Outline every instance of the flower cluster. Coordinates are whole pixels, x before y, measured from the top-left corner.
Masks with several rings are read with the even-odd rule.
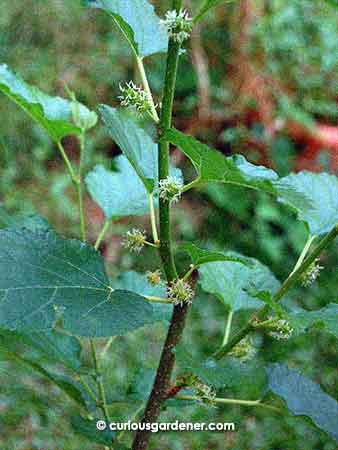
[[[171,282],[167,289],[168,297],[174,305],[182,305],[186,303],[191,304],[194,296],[194,292],[189,283],[186,282],[182,279],[178,279],[172,282]]]
[[[216,393],[214,389],[209,385],[203,383],[199,380],[197,379],[191,386],[194,390],[197,397],[198,397],[200,402],[207,405],[214,406],[214,401],[216,397]]]
[[[144,230],[140,230],[135,228],[130,231],[127,232],[125,238],[123,242],[123,247],[127,248],[136,253],[140,253],[144,246],[146,242],[146,234]]]
[[[233,347],[229,353],[229,355],[239,359],[243,361],[245,361],[249,360],[253,358],[257,352],[256,348],[252,345],[251,341],[247,336],[246,338],[242,339],[237,345]]]
[[[320,273],[320,272],[324,267],[319,264],[319,259],[317,258],[309,267],[307,271],[302,275],[302,285],[306,287],[310,285],[319,277]]]
[[[258,323],[254,326],[265,328],[268,332],[269,336],[270,336],[279,340],[285,340],[290,338],[293,332],[293,329],[290,324],[286,319],[282,319],[277,317],[270,317],[264,322]]]
[[[141,88],[135,85],[133,81],[130,81],[124,85],[120,84],[119,87],[122,95],[118,97],[121,101],[121,105],[126,107],[131,106],[135,107],[139,113],[151,113],[151,100],[149,97],[148,93]]]
[[[192,30],[193,25],[192,18],[188,14],[186,10],[181,9],[177,14],[177,10],[168,11],[165,15],[165,19],[160,21],[166,28],[168,32],[170,38],[177,42],[181,44],[188,39]]]
[[[171,202],[174,203],[178,202],[182,194],[183,189],[184,185],[183,185],[182,181],[177,178],[172,176],[168,176],[167,178],[160,180],[159,185],[159,190],[158,188],[160,198]]]
[[[161,271],[159,270],[157,270],[153,272],[149,271],[147,273],[146,272],[147,280],[150,284],[154,286],[154,285],[158,285],[161,281]]]

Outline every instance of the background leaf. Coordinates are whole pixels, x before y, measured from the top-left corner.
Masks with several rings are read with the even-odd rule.
[[[107,429],[102,431],[97,430],[96,425],[98,419],[90,420],[84,418],[78,415],[71,417],[71,424],[74,431],[79,434],[85,437],[92,442],[98,443],[104,445],[111,446],[112,442],[116,435],[116,433],[112,432],[109,428],[105,428]]]
[[[123,272],[118,279],[112,282],[113,287],[116,289],[126,289],[142,296],[152,296],[166,298],[167,296],[165,284],[163,283],[154,286],[149,283],[145,274],[141,274],[134,271],[127,272]],[[154,320],[160,320],[169,321],[172,313],[172,305],[166,304],[154,303],[150,303],[153,309]]]
[[[0,90],[12,100],[18,104],[22,109],[44,128],[51,138],[56,142],[60,141],[65,136],[75,134],[80,134],[81,130],[75,126],[72,122],[71,102],[59,97],[51,97],[25,82],[11,71],[6,64],[0,65]],[[83,105],[79,103],[79,113],[84,116],[90,115],[92,113]]]
[[[274,276],[268,268],[253,258],[247,258],[252,264],[251,268],[235,262],[212,262],[204,265],[199,269],[200,275],[200,283],[203,290],[212,294],[222,301],[226,306],[235,311],[242,309],[255,309],[265,304],[262,301],[257,299],[257,294],[251,294],[251,291],[259,292],[260,291],[269,291],[273,292],[277,290],[279,286],[279,282]],[[227,255],[236,257],[237,253],[227,251]]]
[[[136,55],[143,57],[151,55],[155,53],[167,51],[168,41],[167,33],[164,27],[160,24],[160,20],[154,12],[154,8],[147,0],[84,0],[84,4],[90,7],[102,9],[110,15],[119,27],[130,44]]]
[[[20,347],[27,348],[37,354],[41,360],[45,362],[47,361],[56,362],[65,366],[75,371],[79,370],[81,366],[80,355],[81,351],[81,347],[79,342],[76,338],[54,330],[42,332],[20,333],[2,329],[0,329],[0,346],[16,354]],[[32,357],[32,352],[30,356]]]
[[[298,373],[297,371],[289,369],[285,366],[278,364],[271,364],[267,369],[269,388],[276,394],[282,397],[285,401],[290,411],[295,415],[304,415],[309,417],[316,425],[327,433],[338,441],[338,430],[337,426],[338,420],[338,403],[331,397],[322,390],[318,384]]]
[[[0,233],[0,326],[12,330],[39,331],[52,329],[56,321],[62,321],[65,329],[74,334],[93,337],[121,335],[154,321],[152,306],[140,296],[131,292],[118,290],[113,291],[109,284],[101,255],[91,247],[77,240],[63,240],[53,233],[3,230]]]

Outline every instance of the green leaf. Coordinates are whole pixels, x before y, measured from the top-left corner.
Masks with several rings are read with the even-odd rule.
[[[84,418],[80,416],[71,416],[71,425],[75,433],[85,437],[92,442],[104,445],[111,446],[113,440],[115,439],[116,433],[112,432],[108,427],[103,431],[99,431],[96,426],[97,420],[99,419],[93,420],[89,420]]]
[[[21,214],[13,216],[9,214],[0,206],[0,228],[23,228],[32,231],[41,230],[41,231],[45,230],[46,231],[50,230],[50,226],[46,219],[39,215],[35,214]]]
[[[304,171],[297,174],[292,174],[280,179],[276,186],[279,192],[279,200],[295,208],[298,213],[298,218],[306,222],[312,235],[320,235],[329,232],[338,222],[338,177],[325,173],[318,174]],[[297,196],[292,194],[295,192],[304,197],[308,201],[297,200]]]
[[[220,5],[233,2],[235,0],[205,0],[202,6],[195,17],[194,18],[194,22],[196,22],[200,21],[205,14],[211,9]]]
[[[129,110],[112,108],[106,105],[100,105],[99,109],[103,120],[114,142],[118,145],[127,158],[149,193],[153,192],[157,184],[158,176],[158,148],[151,138],[135,120],[135,116],[131,115]],[[171,167],[171,174],[181,179],[181,170]],[[124,181],[120,188],[123,192],[126,183]]]
[[[105,272],[103,259],[100,254],[88,245],[76,240],[63,240],[54,233],[7,230],[0,230],[0,326],[15,331],[44,331],[52,329],[56,322],[62,321],[64,328],[72,334],[91,337],[104,337],[124,334],[154,321],[153,310],[150,304],[140,296],[126,290],[112,290]]]
[[[128,41],[137,56],[142,57],[148,56],[160,52],[166,52],[168,45],[168,37],[165,28],[161,25],[160,20],[154,11],[154,7],[146,0],[84,0],[84,4],[90,7],[102,9],[110,15],[118,26]]]
[[[232,255],[219,252],[211,251],[202,249],[191,243],[187,242],[182,244],[178,249],[189,254],[192,260],[193,266],[197,267],[210,262],[222,261],[226,261],[238,263],[243,264],[249,267],[252,265],[249,259],[241,256]]]
[[[44,128],[51,138],[56,142],[60,141],[65,135],[80,134],[81,130],[72,123],[72,117],[71,102],[59,97],[51,97],[25,82],[9,69],[7,65],[3,64],[0,67],[0,90],[12,100],[18,104],[22,109]],[[84,118],[92,113],[83,105],[79,103],[79,112]]]
[[[80,344],[76,338],[54,330],[42,332],[20,333],[8,330],[0,329],[0,346],[15,353],[16,353],[19,347],[29,348],[30,354],[33,349],[42,361],[47,361],[56,362],[76,371],[81,367],[80,357],[81,349]]]
[[[30,358],[21,356],[5,349],[5,353],[11,358],[18,361],[34,370],[39,373],[57,386],[64,392],[73,400],[83,408],[87,408],[87,395],[83,391],[81,386],[76,381],[69,377],[64,375],[60,375],[54,374],[47,370],[39,364],[34,361]]]
[[[252,263],[251,268],[235,262],[213,262],[203,265],[200,269],[200,283],[204,291],[213,294],[232,310],[236,311],[242,309],[255,309],[261,307],[264,303],[257,299],[257,292],[264,291],[269,291],[273,292],[278,289],[279,283],[269,269],[258,261],[252,258],[247,258],[248,262]],[[238,255],[233,252],[228,252],[227,255],[236,257]]]
[[[142,296],[149,296],[160,297],[164,298],[167,296],[165,284],[163,283],[154,286],[149,283],[145,274],[141,274],[134,271],[130,271],[128,272],[123,272],[117,280],[112,283],[112,286],[116,289],[126,289]],[[155,303],[150,303],[153,309],[154,320],[159,321],[169,321],[172,313],[172,305]]]
[[[107,219],[111,219],[114,217],[120,217],[134,215],[143,215],[149,213],[149,203],[145,186],[135,174],[134,169],[124,155],[120,155],[114,160],[117,168],[117,172],[109,171],[101,165],[96,166],[87,176],[85,181],[88,189],[92,197],[99,205],[103,211]]]
[[[319,385],[295,371],[287,368],[286,366],[278,364],[271,364],[267,369],[269,388],[276,394],[284,399],[290,411],[295,415],[304,415],[312,419],[314,423],[332,437],[338,440],[338,430],[337,426],[338,420],[338,403],[321,389]]]
[[[338,304],[331,303],[319,310],[315,311],[310,311],[302,310],[294,312],[289,313],[290,321],[294,330],[296,334],[301,334],[306,332],[312,329],[319,329],[334,335],[338,340]]]
[[[174,129],[172,129],[163,134],[162,139],[170,142],[180,148],[189,158],[197,171],[198,177],[198,181],[202,183],[207,182],[218,182],[234,184],[265,191],[271,193],[276,193],[272,183],[278,179],[278,175],[273,170],[251,164],[241,155],[235,155],[231,157],[226,157],[220,152],[210,148],[206,145],[201,143],[191,136],[186,135]]]

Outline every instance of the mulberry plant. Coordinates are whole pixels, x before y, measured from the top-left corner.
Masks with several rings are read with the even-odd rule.
[[[0,230],[0,345],[9,356],[29,366],[54,383],[79,405],[79,414],[72,424],[78,432],[108,448],[147,450],[152,433],[144,424],[158,422],[162,411],[170,404],[187,403],[216,408],[223,404],[265,408],[272,414],[304,415],[333,439],[337,439],[338,403],[316,383],[285,364],[264,364],[259,356],[262,349],[254,338],[263,334],[283,347],[285,341],[315,328],[338,338],[337,304],[327,299],[327,306],[317,311],[308,311],[284,301],[293,288],[311,285],[324,269],[320,258],[323,252],[335,246],[338,232],[338,179],[334,175],[303,172],[281,178],[271,169],[250,163],[241,155],[227,156],[172,127],[172,118],[177,71],[181,55],[188,50],[190,37],[196,23],[202,22],[206,13],[222,1],[206,0],[196,15],[184,9],[181,0],[173,0],[171,9],[160,20],[148,0],[84,0],[85,6],[102,10],[109,15],[131,47],[141,83],[136,80],[116,81],[120,88],[120,106],[99,105],[96,114],[78,101],[75,94],[68,90],[68,99],[49,96],[24,81],[5,64],[0,65],[0,90],[45,130],[62,156],[77,196],[79,212],[79,239],[66,239],[57,234],[39,215],[19,220],[13,218],[5,229]],[[308,239],[292,271],[283,282],[279,282],[268,268],[255,259],[233,252],[201,248],[190,242],[172,243],[171,212],[188,192],[196,190],[210,183],[240,186],[266,193],[292,209],[300,220],[307,224]],[[134,434],[117,433],[110,430],[108,424],[114,421],[106,394],[108,375],[102,372],[99,338],[107,340],[107,347],[113,337],[126,335],[142,327],[151,327],[157,321],[169,326],[149,395],[133,418],[142,424]],[[114,219],[133,215],[140,216],[148,215],[150,232],[132,227],[126,234],[122,246],[140,256],[147,246],[160,255],[161,266],[142,274],[123,273],[119,281],[109,279],[99,247]],[[210,344],[210,354],[201,361],[181,343],[189,310],[195,306],[197,287],[221,300],[227,311],[223,345]],[[98,165],[84,174],[84,162],[87,135],[100,121],[123,154],[115,158],[116,172]],[[157,53],[166,53],[166,67],[162,96],[155,102],[146,74],[145,59]],[[83,198],[85,188],[104,213],[105,220],[95,243],[88,242]],[[220,392],[231,383],[255,383],[259,373],[265,373],[259,398],[224,397]],[[197,174],[189,182],[170,159],[170,146],[180,149],[191,163]],[[18,341],[39,354],[43,360],[60,363],[66,370],[65,374],[54,373],[29,356],[15,351]],[[63,138],[77,135],[81,154],[78,166],[69,158],[63,144]],[[233,316],[241,310],[253,312],[244,327],[234,331]],[[176,251],[183,252],[192,260],[182,272],[176,268]],[[91,367],[82,364],[81,353],[87,352]],[[275,406],[273,398],[280,396],[284,401],[283,406]],[[97,422],[104,423],[101,431],[96,428]],[[149,132],[152,126],[156,133]]]

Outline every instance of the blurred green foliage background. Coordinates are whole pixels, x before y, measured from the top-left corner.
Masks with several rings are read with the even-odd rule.
[[[238,151],[254,162],[267,164],[282,174],[305,167],[335,172],[337,168],[338,134],[335,127],[338,115],[338,11],[331,2],[316,0],[236,0],[212,10],[194,34],[187,52],[181,59],[175,104],[175,125],[229,154]],[[23,2],[2,0],[0,20],[0,62],[5,62],[31,83],[51,94],[65,95],[64,83],[77,93],[78,100],[93,108],[99,103],[117,104],[119,82],[138,79],[131,52],[107,16],[96,11],[82,8],[79,1],[53,0],[27,0]],[[292,268],[306,240],[305,225],[296,221],[292,212],[265,195],[236,188],[211,186],[198,192],[189,193],[174,212],[174,233],[177,240],[192,240],[206,246],[239,251],[270,266],[278,278],[283,279]],[[55,148],[40,128],[12,103],[0,97],[0,203],[11,215],[39,211],[61,235],[77,236],[78,217],[70,182]],[[75,433],[69,423],[76,410],[67,398],[46,380],[14,362],[0,358],[0,448],[6,450],[88,450],[101,449]],[[336,450],[335,443],[304,419],[290,417],[283,418],[265,411],[226,406],[217,409],[189,406],[182,408],[168,407],[161,420],[212,421],[234,421],[239,432],[226,434],[188,433],[158,435],[153,438],[152,449],[191,450]],[[143,396],[139,393],[138,401],[142,401],[157,362],[166,327],[159,325],[115,340],[104,359],[105,373],[110,386],[109,399],[127,390],[135,377],[141,377],[145,382]],[[287,358],[288,363],[321,384],[328,393],[337,398],[337,347],[334,339],[316,332],[281,344],[265,339],[263,358],[272,362]],[[200,292],[189,318],[185,341],[203,355],[221,343],[227,311],[214,299]],[[101,247],[112,277],[127,269],[141,272],[159,265],[150,249],[142,257],[133,257],[120,247],[121,235],[133,224],[147,225],[146,219],[131,219],[117,222]],[[325,270],[312,288],[296,290],[289,301],[308,309],[316,309],[337,300],[337,246],[322,257]],[[98,162],[112,168],[112,158],[120,152],[112,143],[100,123],[91,134],[87,144],[86,168]],[[150,82],[157,99],[160,95],[164,69],[164,56],[158,55],[146,61]],[[90,238],[94,241],[102,221],[102,214],[88,196],[86,202]],[[113,405],[111,414],[122,419],[133,413],[134,406]],[[78,143],[70,138],[64,143],[71,159],[78,159]],[[317,136],[321,125],[330,127],[333,138],[325,142]],[[189,176],[192,168],[175,150],[173,157]],[[161,16],[169,8],[169,1],[155,1],[154,5]],[[192,0],[186,4],[190,11],[196,11],[201,2]],[[234,323],[235,330],[245,319],[245,314],[238,314]],[[255,396],[248,386],[247,399]],[[179,265],[187,262],[178,255]]]

